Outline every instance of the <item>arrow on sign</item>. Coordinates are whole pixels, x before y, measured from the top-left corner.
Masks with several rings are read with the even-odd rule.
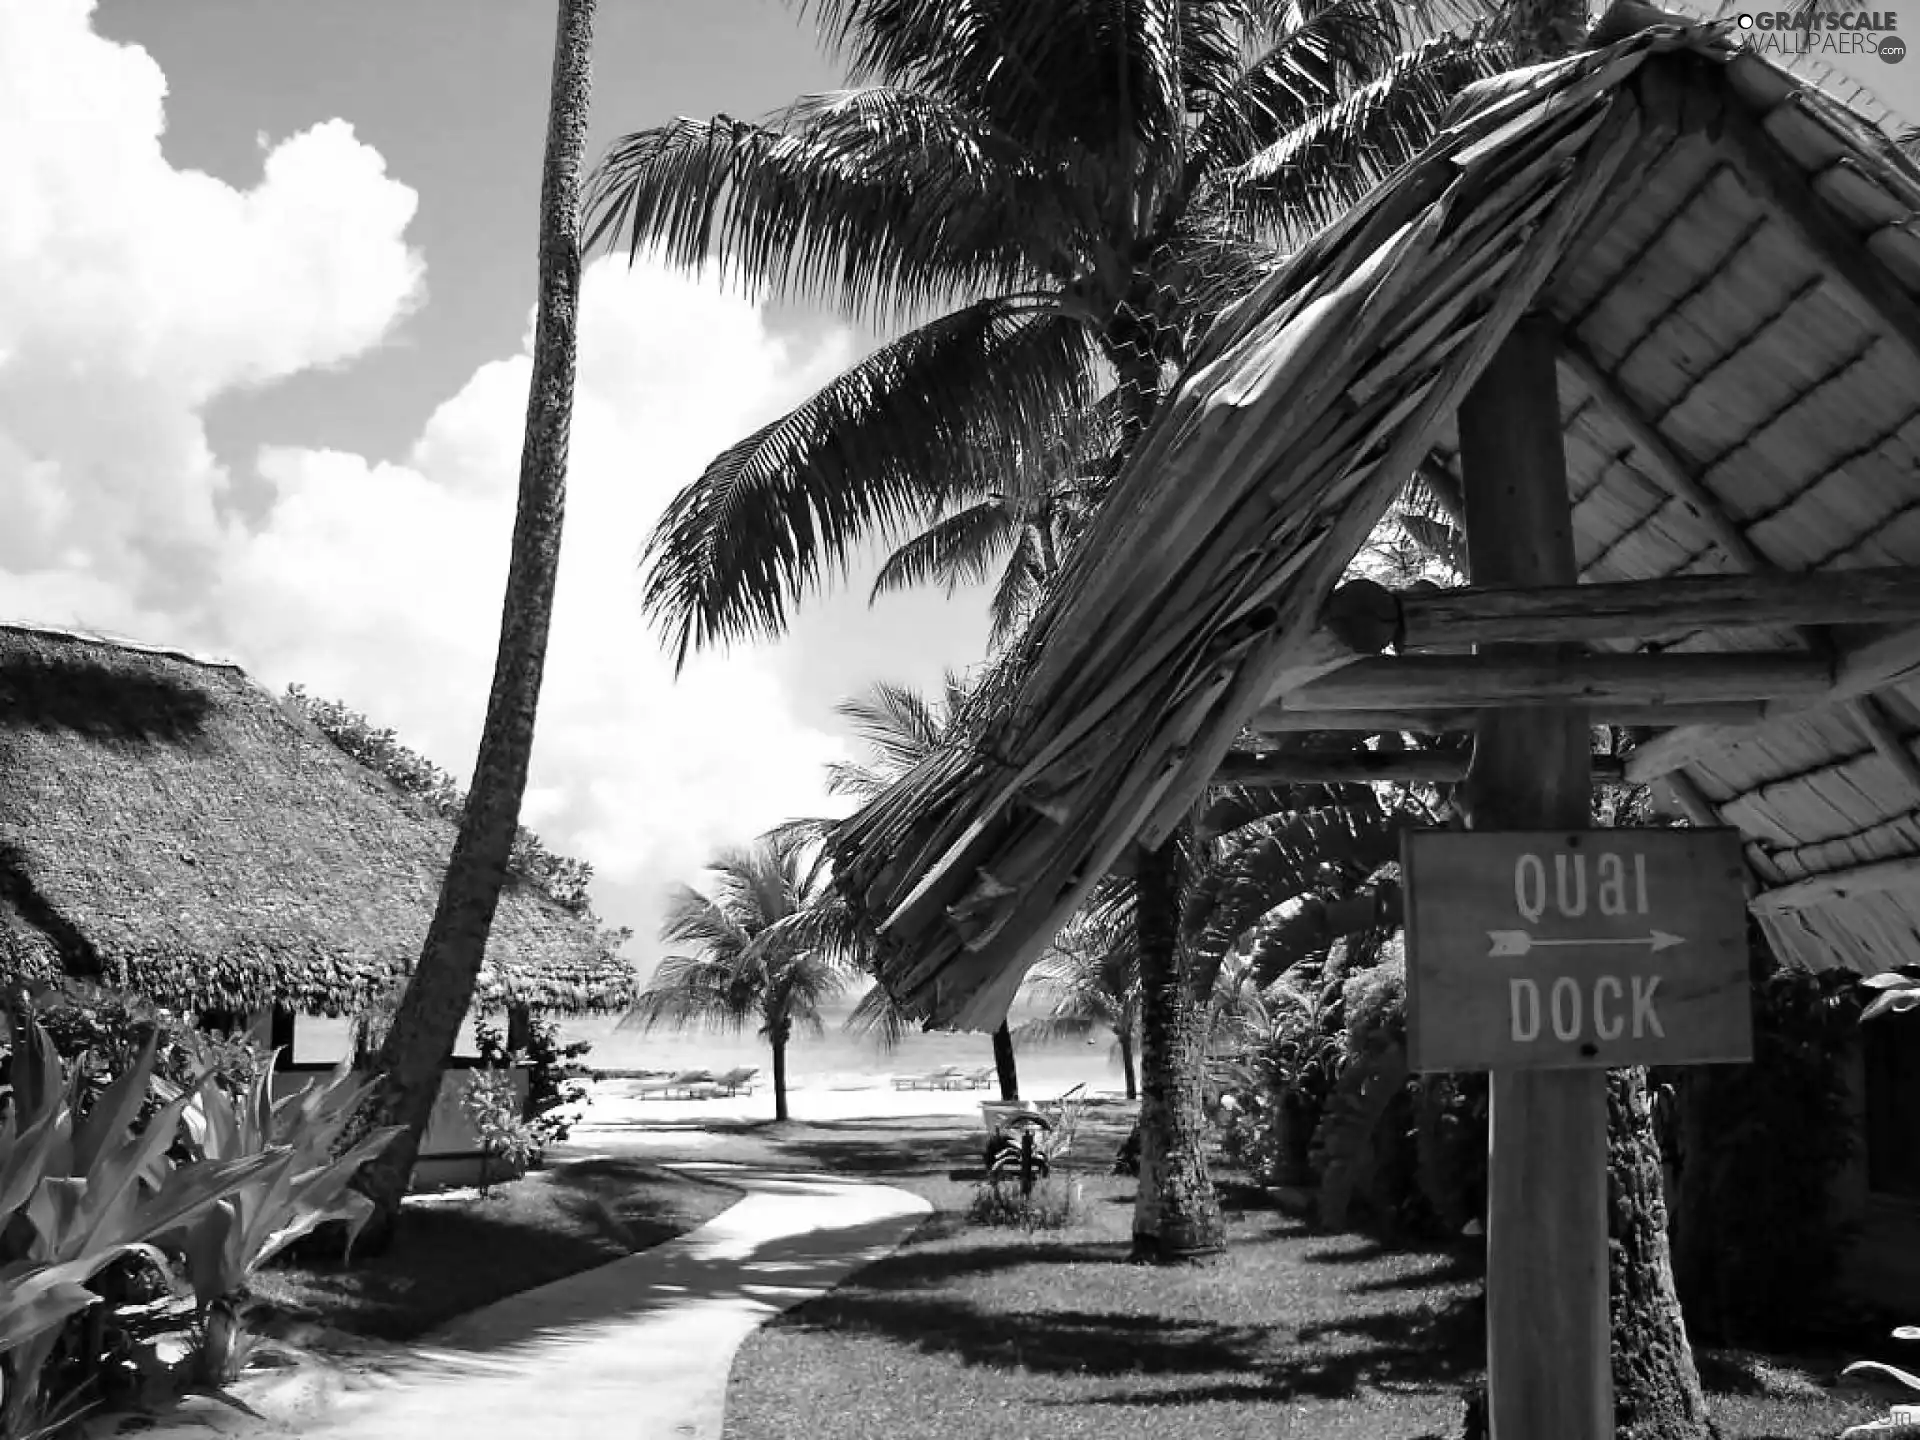
[[[1548,939],[1538,938],[1523,930],[1497,930],[1488,932],[1491,943],[1489,956],[1523,956],[1535,948],[1558,947],[1622,946],[1648,949],[1656,953],[1684,943],[1683,937],[1656,929],[1644,937],[1610,938],[1570,938]]]

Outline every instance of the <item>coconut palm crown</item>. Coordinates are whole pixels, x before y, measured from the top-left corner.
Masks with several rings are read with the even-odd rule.
[[[710,265],[755,296],[817,300],[896,335],[800,405],[729,448],[671,502],[648,542],[645,606],[683,662],[693,649],[785,631],[790,605],[872,546],[952,521],[891,579],[941,578],[941,556],[998,554],[1053,538],[1051,525],[1033,526],[1034,469],[1056,469],[1063,436],[1117,395],[1118,450],[1152,415],[1167,372],[1219,312],[1251,291],[1281,252],[1415,152],[1452,95],[1506,62],[1484,32],[1438,33],[1473,13],[1471,0],[1426,0],[1422,9],[1388,0],[1051,0],[828,0],[814,7],[823,39],[849,68],[852,88],[800,98],[765,122],[682,119],[617,140],[594,174],[587,239],[694,268]]]

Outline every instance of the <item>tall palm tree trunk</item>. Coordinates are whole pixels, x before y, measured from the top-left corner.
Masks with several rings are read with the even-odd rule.
[[[1001,1100],[1010,1102],[1019,1100],[1019,1086],[1015,1053],[1009,1023],[1005,1021],[992,1035],[993,1049]]]
[[[771,1050],[772,1083],[774,1092],[776,1121],[785,1123],[789,1118],[787,1067],[787,1050],[791,1034],[791,1023],[783,1020],[771,1028],[769,1035]]]
[[[1139,851],[1136,873],[1138,928],[1142,977],[1142,1065],[1139,1126],[1140,1154],[1133,1232],[1133,1258],[1165,1264],[1213,1256],[1225,1247],[1224,1221],[1205,1157],[1204,1068],[1208,1026],[1207,991],[1199,988],[1179,945],[1180,888],[1183,874],[1182,847],[1177,837],[1153,852]]]
[[[1125,1097],[1129,1102],[1139,1099],[1138,1081],[1136,1072],[1133,1037],[1131,1031],[1123,1029],[1119,1035],[1119,1045],[1125,1091]]]
[[[380,1081],[366,1114],[367,1123],[403,1125],[405,1132],[360,1174],[360,1187],[375,1202],[378,1228],[388,1234],[408,1184],[450,1053],[471,1003],[517,830],[529,766],[559,563],[573,400],[580,273],[580,177],[588,126],[591,45],[595,0],[559,0],[542,180],[539,237],[539,291],[531,381],[514,531],[494,677],[469,794],[423,952],[379,1053]]]
[[[1670,1255],[1660,1152],[1655,1142],[1646,1070],[1639,1068],[1608,1073],[1609,1259],[1616,1434],[1619,1440],[1706,1440],[1718,1433],[1710,1418],[1680,1309]]]

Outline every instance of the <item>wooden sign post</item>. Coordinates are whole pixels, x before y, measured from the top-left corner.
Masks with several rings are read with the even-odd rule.
[[[1613,1429],[1606,1226],[1606,1111],[1604,1071],[1583,1069],[1494,1070],[1491,1085],[1487,1290],[1489,1424],[1493,1440],[1611,1440]],[[1543,587],[1578,583],[1557,381],[1557,328],[1545,317],[1523,317],[1459,408],[1460,457],[1471,577],[1473,584]],[[1588,718],[1581,707],[1543,707],[1484,712],[1462,797],[1470,829],[1578,832],[1590,828],[1591,781]],[[1484,646],[1484,653],[1551,657],[1553,646]]]

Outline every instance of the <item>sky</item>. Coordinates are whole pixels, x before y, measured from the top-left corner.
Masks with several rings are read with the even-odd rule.
[[[538,191],[554,14],[545,0],[0,0],[0,536],[0,619],[108,632],[235,660],[275,691],[292,682],[361,710],[465,782],[491,677],[527,387]],[[822,769],[853,746],[832,707],[881,679],[926,687],[984,653],[984,598],[927,591],[868,606],[863,577],[803,609],[789,638],[700,658],[677,680],[639,610],[639,550],[665,502],[726,445],[803,398],[880,338],[819,309],[762,306],[699,277],[599,258],[586,271],[567,538],[525,821],[558,850],[593,863],[598,911],[638,932],[629,954],[648,970],[663,896],[715,852],[793,816],[845,809],[823,795]],[[616,136],[685,114],[757,116],[839,77],[781,0],[606,0],[598,11],[590,156]],[[1893,67],[1856,55],[1837,62],[1908,115],[1920,115],[1920,60]]]

